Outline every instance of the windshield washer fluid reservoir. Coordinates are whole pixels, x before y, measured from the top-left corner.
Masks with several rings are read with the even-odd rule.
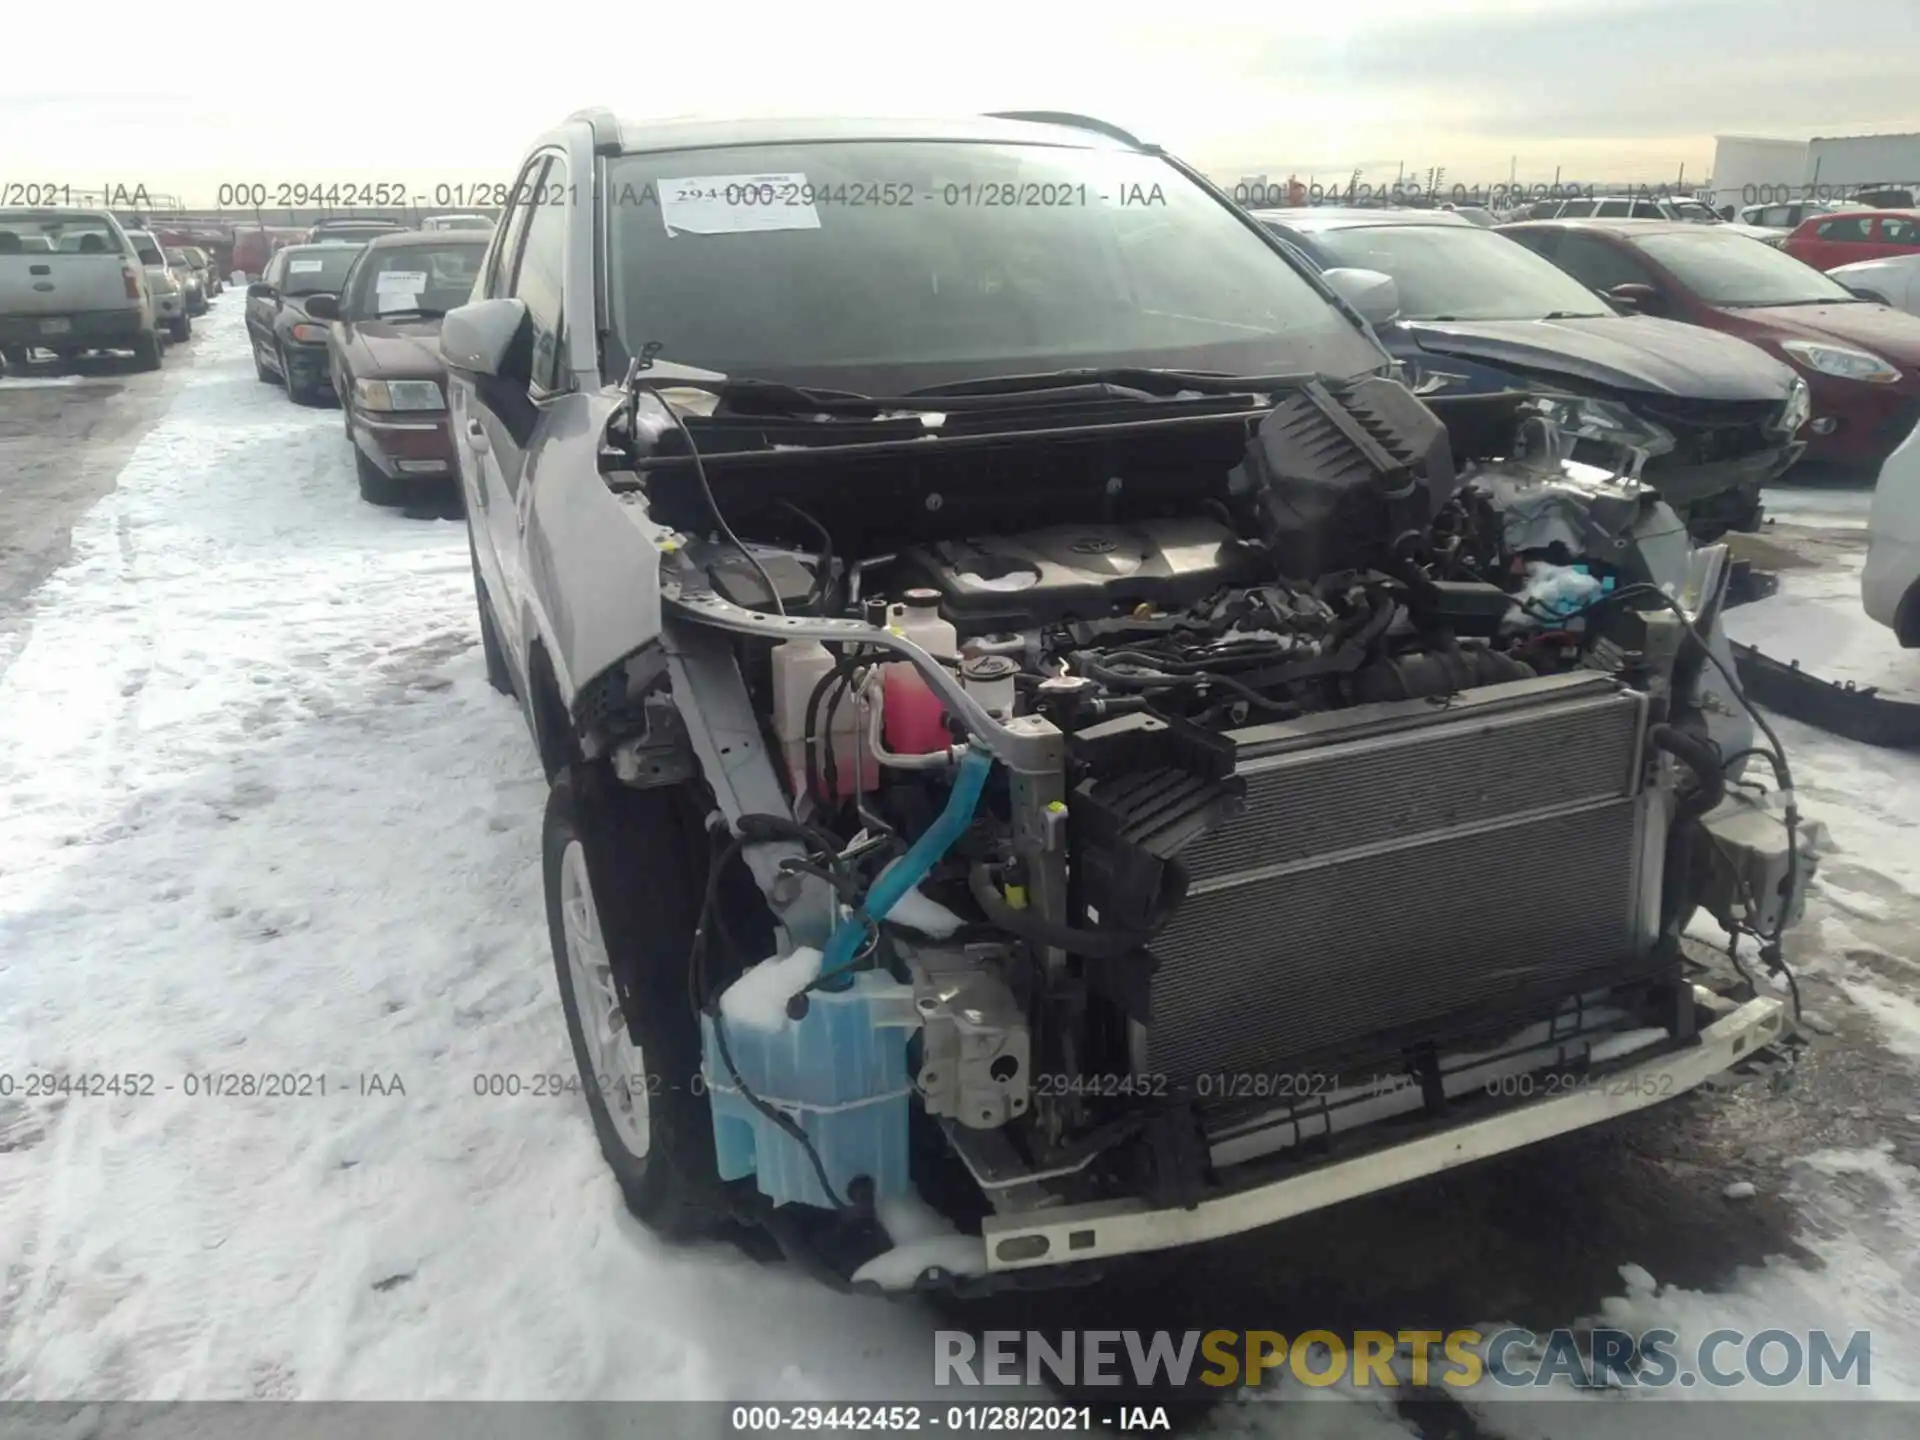
[[[851,1183],[864,1177],[875,1199],[901,1196],[912,1189],[908,1160],[909,1081],[906,1056],[908,1033],[917,1026],[911,988],[880,972],[862,971],[846,989],[806,991],[806,1012],[797,1020],[788,1015],[776,1029],[724,1019],[728,1052],[752,1095],[794,1119],[818,1153],[831,1183],[844,1201]],[[832,1209],[806,1150],[741,1092],[718,1049],[712,1016],[702,1016],[703,1076],[710,1099],[718,1174],[723,1181],[753,1176],[760,1191],[778,1204],[799,1203]]]

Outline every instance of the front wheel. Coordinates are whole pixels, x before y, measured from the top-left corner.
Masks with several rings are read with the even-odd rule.
[[[191,336],[191,320],[187,315],[183,314],[168,322],[169,335],[172,342],[177,344],[186,342]]]
[[[710,1112],[700,1080],[700,1031],[688,1000],[687,965],[704,880],[694,859],[705,851],[678,789],[629,790],[601,763],[568,767],[550,790],[543,828],[543,872],[550,937],[567,1028],[593,1129],[630,1210],[648,1227],[667,1237],[688,1238],[710,1232],[726,1219],[716,1177]]]

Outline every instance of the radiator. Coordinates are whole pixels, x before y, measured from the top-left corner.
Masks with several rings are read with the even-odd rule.
[[[1186,1085],[1213,1075],[1300,1074],[1301,1063],[1398,1056],[1407,1046],[1473,1032],[1492,1016],[1537,1009],[1579,992],[1654,972],[1664,797],[1642,786],[1645,698],[1598,675],[1574,674],[1483,687],[1446,699],[1370,705],[1236,732],[1237,772],[1247,780],[1247,809],[1185,854],[1192,881],[1186,901],[1152,947],[1159,963],[1136,1065]]]

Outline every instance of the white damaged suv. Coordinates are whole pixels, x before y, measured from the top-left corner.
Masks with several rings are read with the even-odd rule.
[[[730,1218],[764,1227],[817,1273],[883,1290],[1073,1278],[1122,1256],[1235,1234],[1654,1104],[1761,1055],[1791,1024],[1780,999],[1682,960],[1679,932],[1702,907],[1778,956],[1814,868],[1777,744],[1759,744],[1724,663],[1725,549],[1693,549],[1672,510],[1638,482],[1568,461],[1551,413],[1513,395],[1427,406],[1402,386],[1356,311],[1190,167],[1104,123],[1052,112],[932,121],[628,123],[589,110],[544,135],[523,160],[470,303],[446,315],[441,338],[489,680],[519,699],[550,781],[543,863],[552,947],[584,1103],[633,1211],[664,1233],[698,1233]],[[1755,753],[1774,766],[1777,789],[1728,783]]]

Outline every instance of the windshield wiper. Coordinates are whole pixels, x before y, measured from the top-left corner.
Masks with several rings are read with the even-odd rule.
[[[1812,305],[1822,305],[1852,303],[1871,303],[1860,297],[1849,294],[1841,296],[1812,298],[1793,300],[1763,300],[1728,302],[1717,302],[1721,308],[1783,308]]]
[[[402,307],[380,311],[374,318],[378,320],[388,320],[401,317],[444,318],[446,310],[428,307]]]
[[[1605,318],[1611,316],[1613,312],[1580,312],[1561,310],[1548,313],[1539,318],[1549,321],[1582,318]]]
[[[1317,377],[1308,373],[1250,376],[1149,367],[1085,367],[1044,372],[986,377],[919,388],[905,393],[906,399],[1043,393],[1095,385],[1116,386],[1162,398],[1188,391],[1219,395],[1297,387]]]

